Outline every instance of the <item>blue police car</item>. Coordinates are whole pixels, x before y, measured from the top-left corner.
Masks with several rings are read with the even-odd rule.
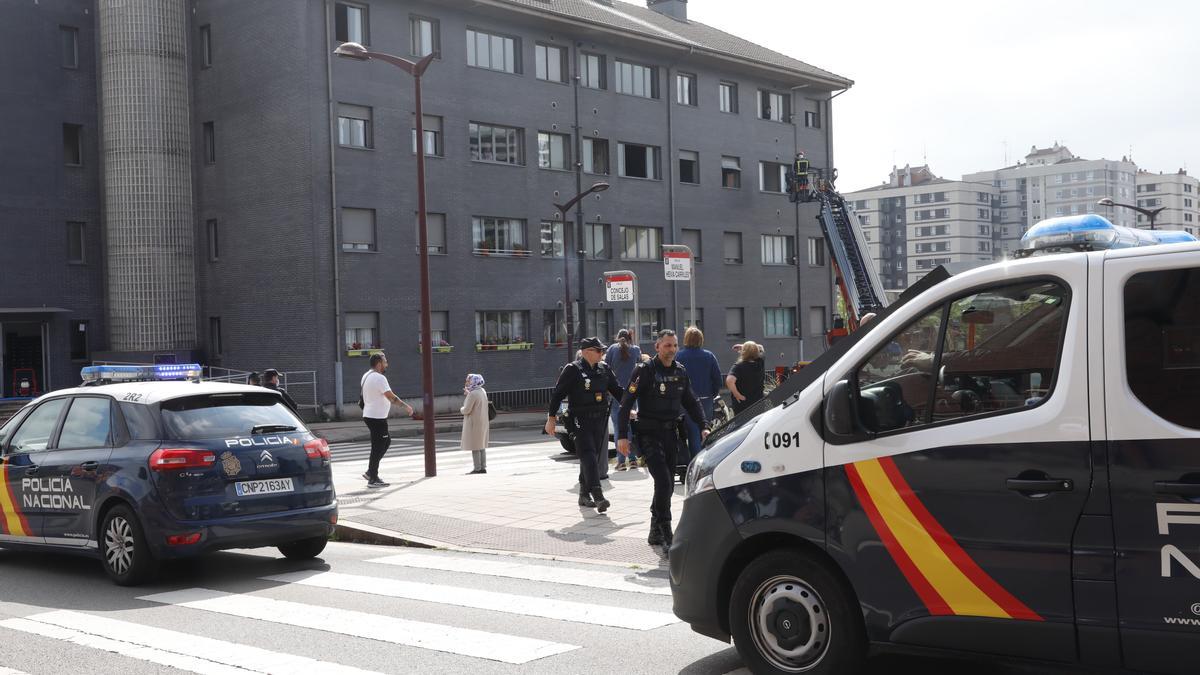
[[[309,432],[276,392],[259,387],[199,381],[200,366],[171,364],[154,366],[100,366],[84,368],[82,387],[52,392],[29,403],[0,428],[0,547],[76,552],[99,557],[107,574],[119,585],[135,585],[151,578],[161,560],[186,557],[222,549],[276,546],[287,558],[304,559],[320,555],[338,519],[328,443]]]

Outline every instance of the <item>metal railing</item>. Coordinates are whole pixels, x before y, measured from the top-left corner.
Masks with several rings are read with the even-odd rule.
[[[292,398],[300,409],[307,411],[311,410],[314,415],[319,417],[322,412],[322,407],[318,399],[318,380],[316,371],[309,370],[280,372],[280,385]],[[238,384],[246,384],[248,376],[253,371],[215,366],[204,366],[201,379],[205,381]],[[124,365],[145,366],[154,364],[114,361],[93,361],[91,365]]]
[[[553,387],[498,391],[488,391],[488,397],[498,409],[512,410],[533,408],[538,409],[544,409],[548,406],[554,391]]]

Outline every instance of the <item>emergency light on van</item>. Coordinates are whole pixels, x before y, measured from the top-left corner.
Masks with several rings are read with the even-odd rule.
[[[1058,252],[1064,250],[1089,251],[1197,241],[1196,237],[1181,231],[1155,231],[1136,229],[1114,225],[1102,216],[1091,214],[1053,218],[1041,221],[1033,226],[1022,236],[1019,249],[1014,253],[1014,257],[1021,258],[1041,253]]]
[[[202,367],[198,364],[159,364],[155,365],[105,365],[84,367],[80,372],[84,384],[96,384],[108,382],[158,381],[197,380],[202,376]]]

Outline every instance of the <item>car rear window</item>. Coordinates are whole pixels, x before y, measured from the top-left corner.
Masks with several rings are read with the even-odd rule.
[[[267,393],[234,393],[196,396],[167,400],[160,404],[162,421],[168,440],[205,440],[250,435],[255,427],[277,425],[292,426],[299,430],[305,430],[303,424],[283,403],[279,396]]]

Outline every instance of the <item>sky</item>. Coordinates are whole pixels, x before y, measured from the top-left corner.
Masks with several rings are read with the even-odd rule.
[[[885,182],[892,166],[928,164],[937,175],[956,180],[966,173],[1016,164],[1034,146],[1067,145],[1075,155],[1089,159],[1132,157],[1141,169],[1169,173],[1185,167],[1200,176],[1200,3],[1189,0],[1008,0],[1004,2],[836,0],[821,3],[796,0],[689,0],[689,17],[855,81],[854,86],[833,101],[834,157],[840,176],[837,187],[845,193]]]

